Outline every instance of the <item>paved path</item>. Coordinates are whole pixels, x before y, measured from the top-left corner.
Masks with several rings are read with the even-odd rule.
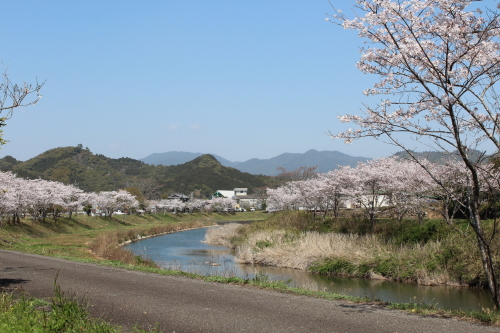
[[[394,310],[387,310],[375,306],[329,301],[239,286],[204,282],[187,278],[144,273],[29,254],[0,250],[0,286],[21,286],[34,297],[47,297],[52,295],[55,275],[59,272],[58,283],[65,292],[75,294],[88,300],[92,314],[127,328],[138,324],[144,327],[158,323],[164,332],[287,332],[432,332],[472,333],[477,332],[500,332],[499,328],[477,325],[450,319],[427,318]]]

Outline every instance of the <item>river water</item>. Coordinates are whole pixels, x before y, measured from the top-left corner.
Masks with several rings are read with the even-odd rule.
[[[441,308],[450,309],[465,309],[480,310],[484,308],[494,308],[488,291],[483,289],[475,289],[441,286],[423,286],[385,281],[337,277],[330,277],[315,275],[302,271],[292,269],[238,264],[228,248],[204,243],[203,242],[207,228],[203,228],[174,233],[145,239],[125,246],[134,253],[153,260],[162,268],[175,269],[205,275],[236,276],[244,278],[252,278],[257,274],[265,274],[271,279],[287,281],[290,286],[322,291],[338,292],[353,296],[375,298],[383,301],[403,303],[413,302],[429,304],[434,304]]]

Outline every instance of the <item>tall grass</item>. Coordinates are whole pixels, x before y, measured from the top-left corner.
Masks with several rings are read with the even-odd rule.
[[[74,296],[65,294],[56,283],[57,277],[54,286],[54,292],[53,296],[46,300],[31,297],[25,293],[17,294],[4,292],[0,293],[0,332],[5,333],[29,333],[36,332],[51,333],[76,332],[99,333],[118,333],[122,332],[122,328],[106,322],[99,318],[92,318],[88,311],[88,306],[85,300],[80,301]],[[147,331],[138,327],[134,327],[128,332],[141,333],[149,332],[153,333],[161,332],[154,328],[148,328]]]
[[[307,231],[321,228],[322,223],[312,218],[310,214],[298,212],[288,212],[275,216],[266,221],[243,226],[227,225],[210,231],[205,241],[232,247],[239,261],[243,263],[285,267],[311,271],[315,273],[329,275],[342,275],[375,279],[384,279],[409,282],[425,285],[480,285],[484,283],[480,261],[473,244],[456,233],[443,233],[436,237],[439,228],[432,223],[415,228],[411,225],[388,226],[380,225],[378,234],[349,234],[337,232],[329,232]],[[380,231],[385,228],[385,232]]]
[[[34,223],[22,220],[20,225],[5,225],[0,230],[0,247],[45,254],[96,261],[95,255],[89,252],[88,245],[102,258],[115,258],[104,263],[109,265],[166,275],[179,275],[191,278],[214,282],[247,285],[284,292],[336,300],[348,300],[354,302],[369,302],[367,298],[358,298],[336,293],[315,291],[291,287],[280,281],[268,281],[259,276],[255,279],[246,279],[235,277],[203,276],[185,272],[146,267],[137,264],[137,257],[131,257],[132,264],[121,265],[119,256],[113,255],[113,249],[120,249],[119,244],[151,235],[177,231],[183,228],[198,227],[198,225],[181,225],[180,229],[164,225],[196,220],[206,222],[227,219],[235,220],[232,215],[225,218],[214,213],[208,217],[202,214],[167,215],[135,216],[121,216],[111,219],[81,216],[71,219],[60,219],[57,224],[48,219],[46,223]],[[216,238],[222,238],[224,243],[229,240],[233,247],[244,244],[247,236],[255,231],[270,230],[287,230],[287,237],[279,236],[293,243],[302,237],[303,231],[332,231],[349,236],[354,228],[359,228],[357,234],[364,234],[365,225],[360,227],[355,223],[363,222],[354,215],[352,220],[327,220],[319,222],[308,215],[296,212],[291,214],[273,215],[265,221],[244,225],[240,228],[234,227],[225,235],[221,233],[223,229],[214,228],[219,234]],[[25,296],[24,300],[4,292],[0,297],[0,332],[51,332],[43,329],[42,324],[32,324],[32,316],[29,311],[50,311],[50,303]],[[466,281],[477,274],[472,268],[476,260],[475,251],[470,251],[470,246],[464,243],[463,238],[452,235],[444,241],[434,237],[429,238],[440,240],[442,249],[437,259],[445,263],[448,268],[454,267],[450,274],[457,276],[462,275],[462,280]],[[499,326],[500,320],[496,312],[483,312],[472,314],[464,311],[444,310],[432,310],[439,316],[452,316],[475,320]],[[390,304],[391,307],[402,308],[418,313],[429,313],[427,308],[413,304]],[[274,246],[271,239],[255,240],[255,252]],[[335,257],[325,258],[325,262],[332,262],[338,267],[345,266],[345,262],[339,261],[335,263]],[[108,332],[96,330],[79,328],[74,332]],[[379,260],[383,267],[392,267],[387,261]],[[375,224],[379,230],[387,229],[387,225]],[[241,214],[241,219],[248,220],[249,213]],[[414,233],[408,233],[409,237],[401,237],[401,239],[412,239]],[[103,240],[94,241],[100,234]],[[19,303],[21,311],[14,309]],[[384,245],[384,237],[378,240]],[[47,253],[42,253],[42,249],[47,249]],[[152,227],[152,223],[161,227]],[[374,278],[377,274],[372,270]],[[330,270],[327,274],[334,272]]]
[[[204,242],[211,244],[224,246],[228,247],[232,247],[232,238],[239,236],[238,230],[241,226],[241,224],[233,223],[224,225],[223,227],[217,226],[219,227],[214,227],[208,228],[207,233],[206,231]]]
[[[4,333],[45,332],[50,333],[65,332],[119,333],[122,330],[100,319],[91,319],[88,313],[85,304],[79,302],[74,298],[65,296],[61,291],[57,285],[53,297],[48,301],[32,298],[24,294],[17,298],[13,294],[5,293],[0,294],[0,332]]]
[[[143,228],[137,228],[107,232],[98,236],[89,246],[89,248],[93,254],[102,259],[118,261],[131,265],[138,265],[157,268],[157,265],[153,261],[134,254],[130,251],[123,248],[122,244],[148,237],[185,230],[196,228],[200,228],[206,225],[201,222],[190,221],[192,222],[162,225],[145,229]]]

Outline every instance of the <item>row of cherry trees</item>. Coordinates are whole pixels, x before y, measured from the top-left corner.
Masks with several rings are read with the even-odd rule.
[[[124,190],[112,191],[103,191],[98,193],[90,192],[85,192],[75,186],[47,180],[38,179],[32,180],[20,178],[9,172],[0,172],[0,222],[5,219],[11,220],[15,223],[28,214],[36,220],[43,220],[50,215],[55,219],[63,212],[68,213],[71,219],[72,214],[86,207],[86,211],[90,213],[90,207],[94,207],[96,213],[109,217],[118,210],[129,210],[139,208],[140,204],[133,195]],[[214,198],[210,200],[203,200],[195,199],[184,202],[178,199],[163,202],[159,201],[146,201],[143,207],[149,212],[156,213],[170,211],[187,211],[192,212],[196,210],[210,212],[215,210],[220,212],[229,209],[233,209],[237,203],[233,200],[228,198]]]
[[[73,213],[85,207],[97,207],[106,216],[110,216],[118,210],[124,210],[138,207],[138,202],[135,197],[126,191],[122,190],[116,191],[105,191],[98,193],[87,193],[80,189],[72,185],[68,185],[58,182],[44,180],[40,179],[30,180],[17,177],[12,172],[0,172],[0,221],[6,218],[15,222],[19,222],[21,216],[25,216],[29,213],[35,220],[44,220],[48,215],[52,215],[55,220],[61,212],[67,212],[71,218]]]
[[[165,201],[147,201],[146,205],[148,211],[154,213],[171,211],[175,212],[180,211],[184,212],[187,211],[191,213],[195,210],[206,212],[211,212],[215,210],[221,212],[226,210],[235,208],[236,204],[236,201],[230,198],[217,198],[217,197],[210,200],[192,199],[188,201],[184,202],[180,199],[176,199]]]
[[[269,189],[267,203],[269,209],[279,210],[304,209],[315,211],[332,211],[334,216],[338,216],[340,207],[353,206],[361,208],[373,223],[382,207],[389,207],[398,221],[410,214],[417,217],[421,220],[425,215],[426,211],[433,210],[441,214],[446,221],[451,224],[455,213],[460,209],[466,208],[462,203],[467,194],[467,182],[470,178],[467,171],[462,164],[454,163],[438,164],[423,160],[417,162],[392,158],[382,158],[359,164],[355,167],[344,166],[327,173],[319,174],[314,178],[290,182],[276,189]],[[484,193],[488,193],[497,188],[498,173],[493,164],[484,164],[480,174]],[[484,201],[489,196],[484,195]]]

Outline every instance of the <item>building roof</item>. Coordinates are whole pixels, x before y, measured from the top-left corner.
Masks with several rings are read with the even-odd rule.
[[[229,198],[233,198],[235,196],[235,192],[232,190],[217,190],[214,194],[213,196],[219,197],[217,196],[219,195],[215,195],[218,193],[224,197]]]
[[[240,199],[249,199],[262,200],[267,198],[267,195],[262,196],[262,195],[251,194],[249,195],[242,195],[237,197]]]
[[[190,199],[191,198],[183,194],[177,193],[173,193],[175,194],[171,194],[168,198],[169,200],[178,199],[183,200],[181,201],[186,201]]]

